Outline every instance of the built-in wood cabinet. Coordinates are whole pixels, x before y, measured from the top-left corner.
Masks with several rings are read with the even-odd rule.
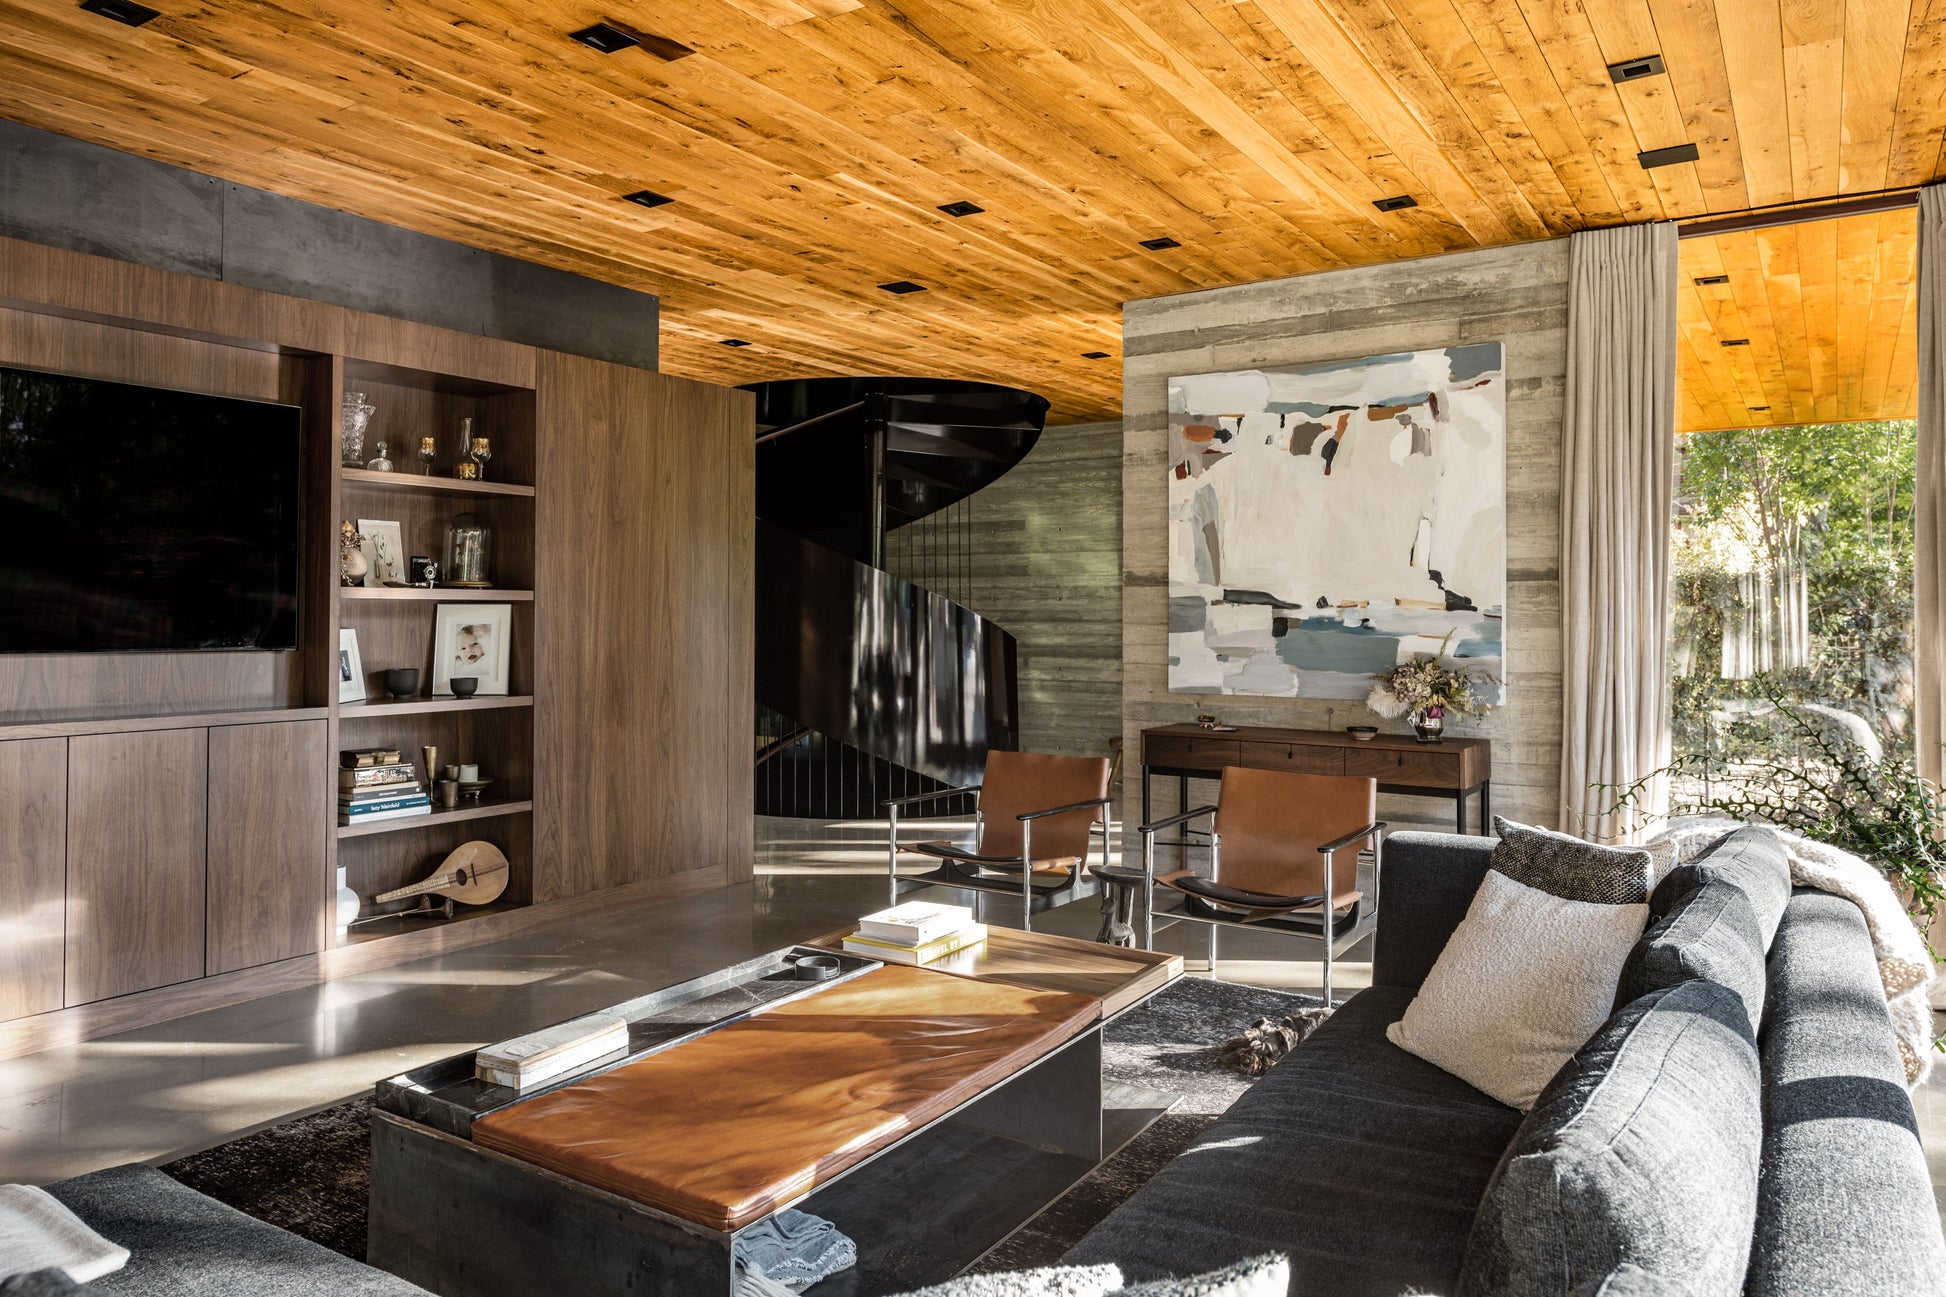
[[[50,738],[0,742],[0,820],[0,931],[7,935],[0,943],[0,1020],[61,1009],[64,1001],[64,940],[67,866],[66,839],[67,740]]]
[[[207,817],[207,732],[199,728],[80,736],[68,740],[67,865],[65,1002],[71,1006],[193,979],[204,974]]]
[[[316,774],[329,760],[325,720],[211,727],[208,733],[208,790],[206,974],[213,975],[308,954],[320,949],[322,932],[321,881],[325,876],[330,809]]]

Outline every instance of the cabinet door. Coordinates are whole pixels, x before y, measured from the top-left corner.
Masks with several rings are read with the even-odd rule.
[[[213,975],[318,951],[326,897],[325,861],[329,820],[325,722],[320,720],[217,727],[209,731],[209,790],[207,974]]]
[[[182,729],[73,737],[69,740],[67,837],[66,1004],[75,1005],[197,978],[204,972],[207,811],[207,729]]]
[[[0,742],[0,932],[7,935],[0,943],[0,1020],[61,1009],[64,1000],[63,965],[66,862],[67,742],[66,738]]]

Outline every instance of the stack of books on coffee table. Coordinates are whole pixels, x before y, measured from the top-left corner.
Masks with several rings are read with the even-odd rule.
[[[892,963],[924,965],[984,941],[988,933],[985,925],[974,921],[970,908],[924,902],[909,902],[861,918],[855,932],[843,941],[844,951]]]

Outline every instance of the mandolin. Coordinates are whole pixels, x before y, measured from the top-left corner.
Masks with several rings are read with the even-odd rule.
[[[427,894],[439,895],[461,904],[486,905],[499,898],[509,883],[510,869],[507,858],[499,848],[490,842],[475,840],[463,844],[442,861],[432,875],[423,881],[381,894],[374,898],[374,903],[380,904]]]

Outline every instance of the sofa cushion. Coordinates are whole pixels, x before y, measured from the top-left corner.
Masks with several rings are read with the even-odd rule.
[[[1424,981],[1454,930],[1464,917],[1489,866],[1496,843],[1492,838],[1407,831],[1386,838],[1383,856],[1384,884],[1395,898],[1410,898],[1387,907],[1373,939],[1372,985],[1416,990]]]
[[[1337,1297],[1395,1297],[1410,1292],[1450,1293],[1456,1281],[1467,1229],[1493,1168],[1520,1120],[1518,1113],[1384,1040],[1384,1028],[1404,1009],[1410,990],[1380,986],[1357,994],[1238,1100],[1197,1142],[1095,1228],[1065,1259],[1070,1263],[1117,1263],[1131,1282],[1217,1269],[1271,1251],[1290,1257],[1293,1293],[1330,1293]]]
[[[105,1237],[130,1249],[128,1265],[89,1284],[83,1291],[89,1293],[179,1297],[430,1297],[423,1289],[227,1207],[148,1166],[127,1164],[49,1185],[47,1191]]]
[[[1761,1038],[1764,1093],[1764,1153],[1756,1232],[1746,1291],[1752,1297],[1825,1292],[1867,1297],[1946,1293],[1946,1251],[1919,1133],[1866,927],[1857,906],[1835,895],[1802,889],[1791,897],[1771,948],[1769,1002]]]
[[[1651,922],[1623,966],[1615,1000],[1619,1007],[1645,994],[1697,977],[1720,983],[1735,992],[1743,1003],[1754,1033],[1762,1021],[1767,977],[1766,958],[1791,890],[1788,851],[1772,829],[1748,825],[1721,838],[1704,855],[1671,871],[1658,885],[1650,899]]]
[[[1721,984],[1696,979],[1640,998],[1614,1015],[1548,1086],[1510,1145],[1472,1226],[1459,1293],[1464,1297],[1510,1293],[1557,1296],[1605,1290],[1626,1264],[1641,1272],[1616,1291],[1658,1282],[1691,1297],[1731,1296],[1741,1289],[1754,1222],[1762,1136],[1758,1052],[1741,1001]]]

